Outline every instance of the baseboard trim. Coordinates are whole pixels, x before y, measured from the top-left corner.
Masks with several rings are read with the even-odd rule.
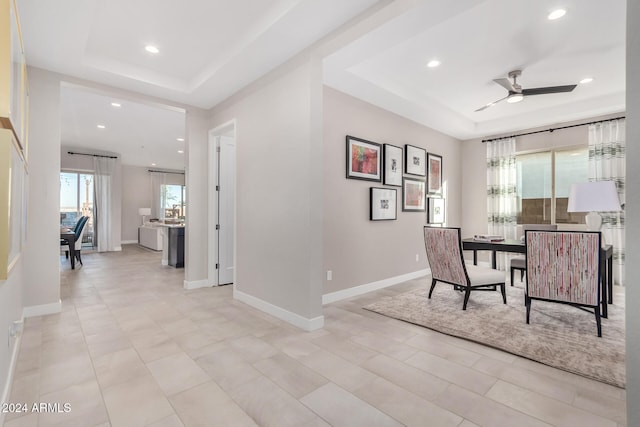
[[[61,311],[61,300],[57,301],[59,302],[48,304],[40,305],[25,307],[23,309],[23,317],[26,318],[45,315],[60,313]]]
[[[240,291],[239,291],[234,286],[233,295],[234,299],[236,299],[281,320],[285,321],[293,325],[306,331],[311,331],[319,329],[324,326],[324,316],[320,316],[313,318],[306,318],[265,301]]]
[[[200,280],[190,281],[184,280],[183,285],[184,289],[190,290],[208,287],[210,287],[215,286],[209,283],[208,279],[204,279]]]
[[[417,271],[377,281],[330,293],[323,295],[322,300],[323,305],[350,298],[387,287],[395,285],[406,281],[425,276],[430,274],[431,270],[429,268]]]
[[[121,243],[122,245],[127,244],[136,244],[139,242],[136,240],[124,240],[126,241],[121,241]]]
[[[0,402],[9,402],[10,394],[13,382],[15,371],[17,365],[18,355],[22,337],[22,333],[20,333],[15,340],[13,348],[9,365],[8,373],[5,386],[1,397]],[[0,426],[4,426],[5,416],[5,411],[0,411]],[[21,320],[24,321],[24,318]]]

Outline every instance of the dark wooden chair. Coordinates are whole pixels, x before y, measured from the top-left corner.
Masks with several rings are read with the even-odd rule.
[[[430,300],[437,281],[453,285],[455,290],[465,291],[463,310],[466,310],[471,291],[482,290],[495,290],[500,287],[504,304],[506,304],[505,273],[494,269],[465,264],[462,251],[461,236],[460,228],[436,227],[424,226],[424,233],[425,247],[433,281],[428,295]]]

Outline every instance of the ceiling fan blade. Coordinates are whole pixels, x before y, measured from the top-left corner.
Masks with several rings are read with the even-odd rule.
[[[542,87],[537,88],[523,89],[521,93],[525,96],[547,94],[560,93],[569,92],[573,91],[577,85],[566,85],[564,86]]]
[[[493,81],[506,89],[511,92],[517,92],[516,88],[514,88],[513,84],[509,79],[505,78],[501,78],[499,79],[494,79]]]
[[[507,95],[506,97],[500,99],[493,102],[487,104],[475,110],[474,112],[477,112],[482,111],[488,108],[505,99],[509,97],[511,95]]]

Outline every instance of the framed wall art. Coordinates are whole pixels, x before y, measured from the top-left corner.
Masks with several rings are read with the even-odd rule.
[[[427,197],[428,208],[427,223],[430,224],[445,224],[445,199],[437,197]]]
[[[370,221],[389,220],[397,220],[397,189],[380,188],[370,187]]]
[[[428,153],[428,194],[442,195],[442,156],[436,155],[437,154]]]
[[[426,176],[426,150],[421,148],[406,144],[405,147],[405,173],[418,176]]]
[[[381,144],[346,135],[346,160],[347,170],[346,177],[353,179],[369,180],[380,182],[382,174],[381,170],[382,158]]]
[[[426,204],[425,189],[426,191],[426,182],[422,180],[410,178],[404,178],[403,183],[403,203],[402,210],[412,212],[425,212]]]
[[[384,157],[383,180],[383,184],[393,186],[402,187],[403,169],[403,148],[388,144],[384,144]]]

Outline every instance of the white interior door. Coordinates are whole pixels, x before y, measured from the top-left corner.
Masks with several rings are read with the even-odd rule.
[[[235,173],[236,155],[235,138],[228,136],[219,136],[217,143],[219,151],[217,156],[218,160],[218,229],[218,284],[221,285],[233,283],[234,273],[234,244],[235,190]]]

